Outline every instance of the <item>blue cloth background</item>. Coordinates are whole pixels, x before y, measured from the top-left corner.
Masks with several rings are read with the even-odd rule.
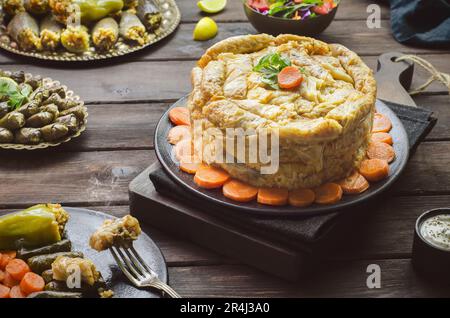
[[[398,42],[411,45],[441,48],[446,47],[450,47],[450,0],[390,0],[391,12],[391,24],[393,35]]]

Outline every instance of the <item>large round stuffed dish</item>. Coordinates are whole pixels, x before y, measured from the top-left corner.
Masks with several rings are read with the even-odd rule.
[[[202,161],[223,168],[233,177],[259,187],[275,187],[292,189],[316,187],[326,182],[341,180],[353,172],[364,158],[369,141],[375,109],[376,83],[372,72],[356,53],[339,44],[328,44],[311,38],[291,35],[272,36],[261,34],[233,37],[215,44],[203,55],[192,72],[193,89],[188,104],[194,136],[201,134],[202,138],[193,138],[197,154],[200,148]],[[250,140],[263,131],[279,136],[279,164],[276,172],[265,174],[261,169],[268,164],[258,157],[256,161],[251,161]],[[237,153],[226,147],[228,137],[225,132],[229,129],[241,128],[246,131],[245,160],[223,160],[225,152],[235,158]],[[296,67],[301,74],[301,84],[287,89],[276,84],[277,70],[280,63]],[[223,131],[222,138],[211,131]],[[267,153],[271,153],[270,141]]]

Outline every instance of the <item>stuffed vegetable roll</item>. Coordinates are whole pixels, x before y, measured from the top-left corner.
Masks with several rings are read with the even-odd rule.
[[[119,30],[120,35],[125,39],[130,41],[134,41],[142,45],[147,41],[147,35],[145,27],[136,15],[132,14],[128,12],[123,12],[121,18]]]
[[[43,82],[43,80],[41,76],[36,76],[26,79],[26,83],[30,85],[32,87],[33,91],[42,86]]]
[[[3,9],[8,15],[13,16],[20,12],[24,12],[25,10],[24,4],[24,0],[4,0],[2,1],[3,7]]]
[[[41,45],[39,34],[39,27],[35,19],[31,15],[26,12],[20,12],[14,16],[14,17],[9,23],[7,27],[7,31],[10,36],[16,41],[21,48],[27,51],[41,50],[42,46]]]
[[[54,116],[52,113],[48,112],[41,112],[29,117],[26,121],[26,126],[29,127],[36,128],[40,128],[45,126],[53,122],[54,120]]]
[[[55,123],[51,124],[41,128],[41,131],[43,139],[50,142],[53,141],[60,139],[68,134],[69,130],[65,125],[58,123]]]
[[[86,114],[85,109],[82,105],[78,105],[78,106],[70,108],[66,110],[60,112],[60,116],[65,116],[71,114],[75,115],[79,121],[84,121],[85,117],[86,119]]]
[[[117,23],[114,19],[109,17],[110,18],[105,18],[99,21],[94,27],[92,31],[92,39],[95,46],[98,50],[103,51],[107,51],[111,49],[117,41],[119,36],[119,27]]]
[[[43,48],[50,51],[54,51],[60,45],[61,39],[61,35],[63,28],[56,20],[52,15],[48,15],[41,21],[40,30],[41,43]]]
[[[24,6],[27,12],[28,12],[34,15],[42,15],[49,12],[50,9],[49,6],[48,0],[24,0]]]
[[[22,128],[16,132],[15,135],[15,142],[19,144],[36,144],[40,143],[42,135],[39,129],[35,128]]]
[[[41,112],[47,112],[52,114],[54,119],[58,118],[59,116],[59,107],[54,104],[50,104],[42,106],[39,108]]]
[[[29,102],[16,109],[16,111],[24,115],[26,119],[27,118],[30,117],[40,112],[39,106],[39,102],[33,100]]]
[[[144,24],[148,31],[153,31],[157,30],[160,26],[162,21],[162,15],[157,6],[153,0],[139,0],[139,5],[137,11],[138,16]]]
[[[19,129],[25,125],[25,117],[23,114],[16,111],[14,111],[7,114],[0,119],[0,127],[8,129],[13,130]]]
[[[0,128],[0,143],[11,143],[14,139],[14,134],[9,130],[5,128]]]
[[[12,75],[8,76],[18,84],[24,83],[26,79],[25,72],[23,71],[16,71],[10,74]]]
[[[68,128],[71,133],[73,133],[77,131],[79,127],[79,122],[76,116],[72,114],[70,114],[65,116],[59,117],[55,120],[55,123],[59,123],[64,125]]]
[[[75,27],[68,27],[62,32],[61,37],[61,42],[64,47],[70,52],[75,53],[83,53],[89,49],[89,40],[90,38],[87,27],[82,25]]]
[[[1,118],[7,114],[10,110],[10,105],[9,107],[8,101],[4,100],[6,101],[0,102],[0,118]]]

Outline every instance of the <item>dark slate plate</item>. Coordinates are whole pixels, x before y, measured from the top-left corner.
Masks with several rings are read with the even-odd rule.
[[[179,106],[186,106],[187,102],[187,95],[172,105],[161,118],[156,128],[155,135],[155,149],[158,159],[168,175],[172,178],[182,187],[193,194],[218,205],[246,213],[265,215],[308,216],[323,214],[334,212],[343,211],[350,207],[373,198],[389,188],[400,175],[404,169],[408,159],[409,153],[409,147],[408,136],[402,123],[392,110],[382,101],[378,100],[376,104],[377,111],[389,117],[392,122],[393,127],[390,132],[394,142],[394,148],[396,155],[395,161],[390,164],[390,173],[388,178],[380,182],[371,184],[370,189],[360,195],[344,195],[341,201],[332,205],[322,205],[314,204],[305,208],[301,208],[290,206],[277,207],[264,205],[259,204],[255,201],[247,203],[241,203],[233,201],[223,196],[221,189],[213,190],[204,189],[197,186],[193,180],[193,176],[181,171],[178,166],[178,162],[175,158],[172,152],[173,146],[168,143],[167,138],[168,132],[173,126],[168,117],[168,113],[171,108]]]
[[[159,293],[150,289],[138,289],[133,286],[122,273],[118,267],[109,251],[97,252],[89,247],[89,238],[103,222],[104,220],[114,218],[113,216],[103,213],[85,209],[68,207],[63,207],[70,215],[70,219],[66,227],[67,234],[72,243],[72,250],[83,252],[84,256],[92,260],[96,266],[97,270],[100,271],[107,284],[107,287],[113,290],[116,298],[161,298]],[[158,247],[147,234],[142,233],[134,245],[136,249],[148,265],[155,271],[162,282],[168,283],[168,273],[164,257]]]

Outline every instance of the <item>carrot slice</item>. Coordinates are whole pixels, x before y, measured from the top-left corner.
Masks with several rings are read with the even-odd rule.
[[[369,159],[380,159],[385,160],[389,163],[393,161],[395,158],[395,152],[393,147],[385,143],[379,142],[370,142],[367,151],[367,155]]]
[[[14,286],[10,289],[10,298],[26,298],[26,296],[21,290],[20,286],[18,285]]]
[[[192,156],[194,152],[192,141],[191,139],[186,139],[182,140],[175,145],[175,156],[177,160],[179,160],[184,157],[187,156]]]
[[[40,276],[32,272],[30,272],[26,274],[25,275],[20,283],[20,288],[22,292],[26,295],[28,295],[34,292],[38,292],[43,290],[45,285],[45,283],[44,279]]]
[[[19,284],[19,281],[15,280],[8,272],[5,272],[4,278],[3,280],[3,284],[8,287],[10,287],[10,288]]]
[[[343,180],[339,182],[339,184],[345,194],[359,194],[365,191],[369,188],[369,184],[367,180],[359,173],[355,171],[355,172]]]
[[[238,180],[233,179],[225,183],[222,189],[224,196],[235,201],[242,202],[247,202],[251,201],[255,199],[258,193],[258,188],[252,186]]]
[[[172,127],[169,131],[168,136],[167,138],[170,144],[176,144],[180,141],[184,139],[189,139],[191,138],[191,134],[190,127],[186,125],[177,125],[179,126]]]
[[[194,182],[199,186],[203,188],[210,189],[219,188],[225,184],[230,178],[229,174],[225,171],[219,168],[206,165],[203,164],[198,167],[194,177]]]
[[[375,133],[372,133],[371,137],[371,141],[374,142],[382,142],[391,145],[393,145],[393,141],[392,137],[389,133],[383,132],[379,132]]]
[[[5,254],[9,256],[11,258],[9,259],[13,259],[16,258],[17,252],[15,251],[1,251],[0,254],[4,254],[3,255]]]
[[[195,174],[199,167],[201,163],[196,161],[196,159],[192,156],[184,156],[180,158],[180,169],[185,172],[191,174]]]
[[[290,205],[298,207],[306,207],[312,204],[315,200],[315,193],[311,189],[307,189],[301,188],[299,189],[293,190],[289,192],[289,196],[288,200]]]
[[[289,89],[291,89],[297,87],[302,83],[303,77],[301,73],[297,67],[291,66],[286,66],[278,75],[278,84],[280,88]]]
[[[267,205],[280,206],[286,205],[288,203],[288,199],[289,193],[287,189],[275,188],[262,188],[258,189],[257,202],[263,204]]]
[[[9,298],[10,290],[10,288],[1,284],[0,285],[0,298]]]
[[[366,159],[360,164],[359,171],[368,181],[373,182],[379,181],[389,176],[389,165],[386,160],[378,159]]]
[[[389,118],[384,115],[380,113],[375,113],[374,116],[372,132],[376,133],[377,132],[388,132],[391,130],[392,126],[392,124]]]
[[[174,107],[176,108],[172,108],[169,112],[169,118],[172,123],[176,125],[186,125],[190,126],[190,116],[189,111],[187,108],[183,107]]]
[[[314,189],[315,195],[315,202],[319,204],[332,204],[337,202],[341,200],[343,193],[343,191],[340,185],[336,183],[325,183],[319,187]]]
[[[31,271],[29,267],[26,262],[20,259],[11,259],[6,267],[6,270],[14,279],[19,281],[23,278],[25,274]]]
[[[6,254],[0,254],[0,269],[4,270],[11,259],[11,257]]]

